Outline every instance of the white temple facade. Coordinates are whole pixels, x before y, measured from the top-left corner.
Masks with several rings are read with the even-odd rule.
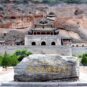
[[[48,20],[43,20],[45,19],[41,20],[35,24],[34,28],[33,28],[30,30],[29,31],[27,35],[25,37],[25,45],[28,46],[57,46],[66,45],[70,45],[71,43],[71,38],[62,38],[59,34],[59,30],[54,27],[52,22]]]

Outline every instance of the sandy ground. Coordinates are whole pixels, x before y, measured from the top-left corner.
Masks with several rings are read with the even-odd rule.
[[[11,82],[15,80],[13,80],[14,74],[14,70],[11,66],[11,68],[7,68],[9,69],[5,70],[6,69],[0,70],[0,83],[5,82]],[[80,81],[83,82],[87,82],[87,67],[85,67],[81,66],[80,69]]]
[[[6,69],[8,70],[4,69],[0,70],[0,83],[5,82],[9,82],[13,81],[14,74],[14,70],[11,66],[11,68]]]
[[[80,81],[83,82],[87,82],[87,67],[83,66],[85,67],[81,66],[80,69]]]

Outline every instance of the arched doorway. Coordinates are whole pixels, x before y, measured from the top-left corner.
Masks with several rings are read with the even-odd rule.
[[[57,44],[54,42],[52,42],[51,45],[55,46]]]
[[[84,45],[81,46],[84,47]]]
[[[78,47],[78,45],[75,46]]]
[[[36,44],[36,42],[32,42],[32,46],[35,46]]]
[[[44,42],[43,40],[41,43],[42,46],[45,46],[46,44],[45,40]]]

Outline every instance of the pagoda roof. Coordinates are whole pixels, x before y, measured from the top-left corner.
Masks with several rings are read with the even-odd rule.
[[[44,18],[40,20],[35,22],[35,25],[43,25],[41,26],[49,25],[53,25],[53,21],[52,23],[51,21],[46,19],[47,18]]]
[[[56,17],[56,14],[54,12],[50,12],[47,16],[48,17]]]
[[[31,30],[35,31],[53,31],[57,29],[54,28],[35,28]]]

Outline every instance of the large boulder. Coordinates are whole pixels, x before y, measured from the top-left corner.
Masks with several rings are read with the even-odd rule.
[[[51,81],[70,80],[68,81],[73,80],[77,80],[79,77],[79,64],[77,58],[73,57],[65,56],[61,56],[53,54],[54,55],[42,54],[35,54],[31,55],[23,59],[22,62],[21,62],[15,67],[14,72],[15,72],[14,79],[16,81],[29,82],[36,81],[34,82],[43,81]]]

